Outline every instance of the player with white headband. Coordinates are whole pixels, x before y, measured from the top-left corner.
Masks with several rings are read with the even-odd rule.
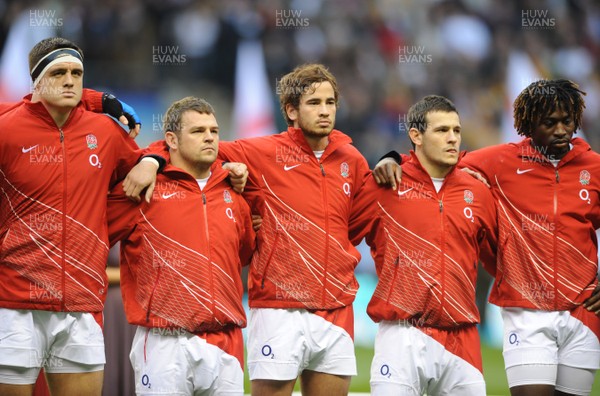
[[[84,70],[82,52],[73,42],[60,38],[47,38],[36,44],[29,54],[30,71],[33,83],[33,92],[0,116],[0,278],[4,280],[0,292],[0,395],[31,395],[40,370],[44,368],[52,395],[101,395],[105,357],[102,327],[102,314],[108,283],[105,268],[109,248],[106,221],[107,192],[119,179],[123,179],[139,159],[141,152],[134,143],[111,118],[86,110],[81,102]],[[143,161],[138,166],[156,169],[156,165]]]

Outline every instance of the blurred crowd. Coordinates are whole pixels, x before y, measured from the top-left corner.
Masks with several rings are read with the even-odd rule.
[[[0,1],[0,43],[4,43],[12,22],[20,13],[35,10],[54,10],[62,19],[57,33],[73,40],[84,49],[86,57],[86,86],[100,85],[120,90],[166,93],[173,99],[191,94],[203,96],[217,105],[220,121],[225,120],[232,111],[237,42],[255,37],[261,41],[279,129],[286,128],[277,108],[276,80],[302,62],[321,62],[328,66],[337,78],[342,93],[336,127],[352,136],[357,146],[373,166],[381,154],[392,148],[407,151],[409,147],[404,118],[410,104],[427,94],[434,93],[449,96],[458,107],[464,131],[463,148],[472,149],[501,142],[505,131],[512,128],[510,113],[514,92],[510,92],[511,81],[522,90],[530,81],[518,75],[524,64],[516,62],[511,68],[509,60],[523,55],[538,78],[571,78],[588,92],[583,132],[594,148],[600,150],[600,64],[600,3],[580,0],[517,1],[513,0],[141,0]],[[157,48],[175,48],[185,59],[185,66],[157,67],[152,57]]]

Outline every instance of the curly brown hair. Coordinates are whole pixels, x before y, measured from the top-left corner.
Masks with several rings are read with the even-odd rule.
[[[277,92],[279,93],[280,109],[286,121],[289,126],[293,125],[293,121],[288,116],[286,110],[287,104],[291,104],[294,108],[299,109],[300,99],[303,94],[315,92],[312,84],[326,81],[330,83],[333,87],[336,106],[338,105],[339,92],[335,78],[323,64],[305,64],[297,67],[291,72],[282,77],[277,86]]]

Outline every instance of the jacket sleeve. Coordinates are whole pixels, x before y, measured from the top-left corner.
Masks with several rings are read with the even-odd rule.
[[[478,172],[492,185],[494,180],[495,172],[495,165],[497,162],[497,153],[495,153],[495,146],[485,148],[469,152],[462,157],[458,165],[458,168],[469,168]]]
[[[358,154],[359,157],[357,163],[354,185],[357,187],[353,193],[353,199],[363,185],[364,185],[371,174],[371,171],[368,164],[366,160],[362,155]]]
[[[143,151],[144,156],[148,156],[147,155],[155,157],[157,156],[165,160],[165,163],[168,163],[170,160],[170,156],[169,149],[165,141],[166,140],[160,140],[152,143],[145,149]]]
[[[240,195],[240,199],[236,200],[238,205],[241,220],[240,222],[238,231],[240,236],[240,248],[239,253],[242,266],[249,265],[255,248],[255,233],[253,229],[250,208],[244,199]]]
[[[103,92],[99,92],[91,89],[83,89],[83,93],[82,96],[81,101],[85,109],[97,113],[104,113],[103,109],[102,100]]]
[[[143,152],[137,145],[134,140],[127,135],[121,132],[121,129],[114,121],[110,120],[113,128],[115,128],[115,133],[110,137],[113,141],[113,147],[115,151],[116,165],[113,173],[113,177],[111,181],[111,185],[125,178],[127,174],[136,164],[143,154]]]
[[[393,150],[383,155],[378,161],[378,162],[384,159],[389,158],[393,159],[395,161],[399,164],[401,164],[409,160],[411,155],[401,154]]]
[[[249,165],[249,161],[244,148],[243,144],[238,141],[232,141],[228,142],[224,141],[219,141],[218,159],[227,162],[240,162]]]
[[[350,215],[349,224],[349,239],[353,245],[358,245],[371,229],[376,216],[376,210],[375,195],[373,192],[378,188],[376,185],[372,175],[369,175],[353,199]]]
[[[478,239],[480,250],[480,259],[483,266],[489,274],[495,277],[496,271],[497,246],[498,242],[498,233],[497,206],[495,200],[491,192],[487,188],[483,189],[486,199],[483,215],[481,219],[483,228],[479,231]]]
[[[0,115],[1,115],[8,112],[22,104],[22,102],[17,102],[11,103],[13,102],[9,103],[0,103]]]
[[[107,219],[108,225],[109,241],[111,247],[118,242],[127,238],[133,230],[136,224],[140,211],[144,204],[139,204],[132,201],[126,197],[123,188],[122,183],[119,184],[113,188],[108,197]]]

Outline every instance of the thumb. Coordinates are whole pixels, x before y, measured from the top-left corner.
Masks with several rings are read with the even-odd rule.
[[[148,187],[145,195],[145,199],[147,203],[150,203],[155,186],[156,181],[153,181]]]

